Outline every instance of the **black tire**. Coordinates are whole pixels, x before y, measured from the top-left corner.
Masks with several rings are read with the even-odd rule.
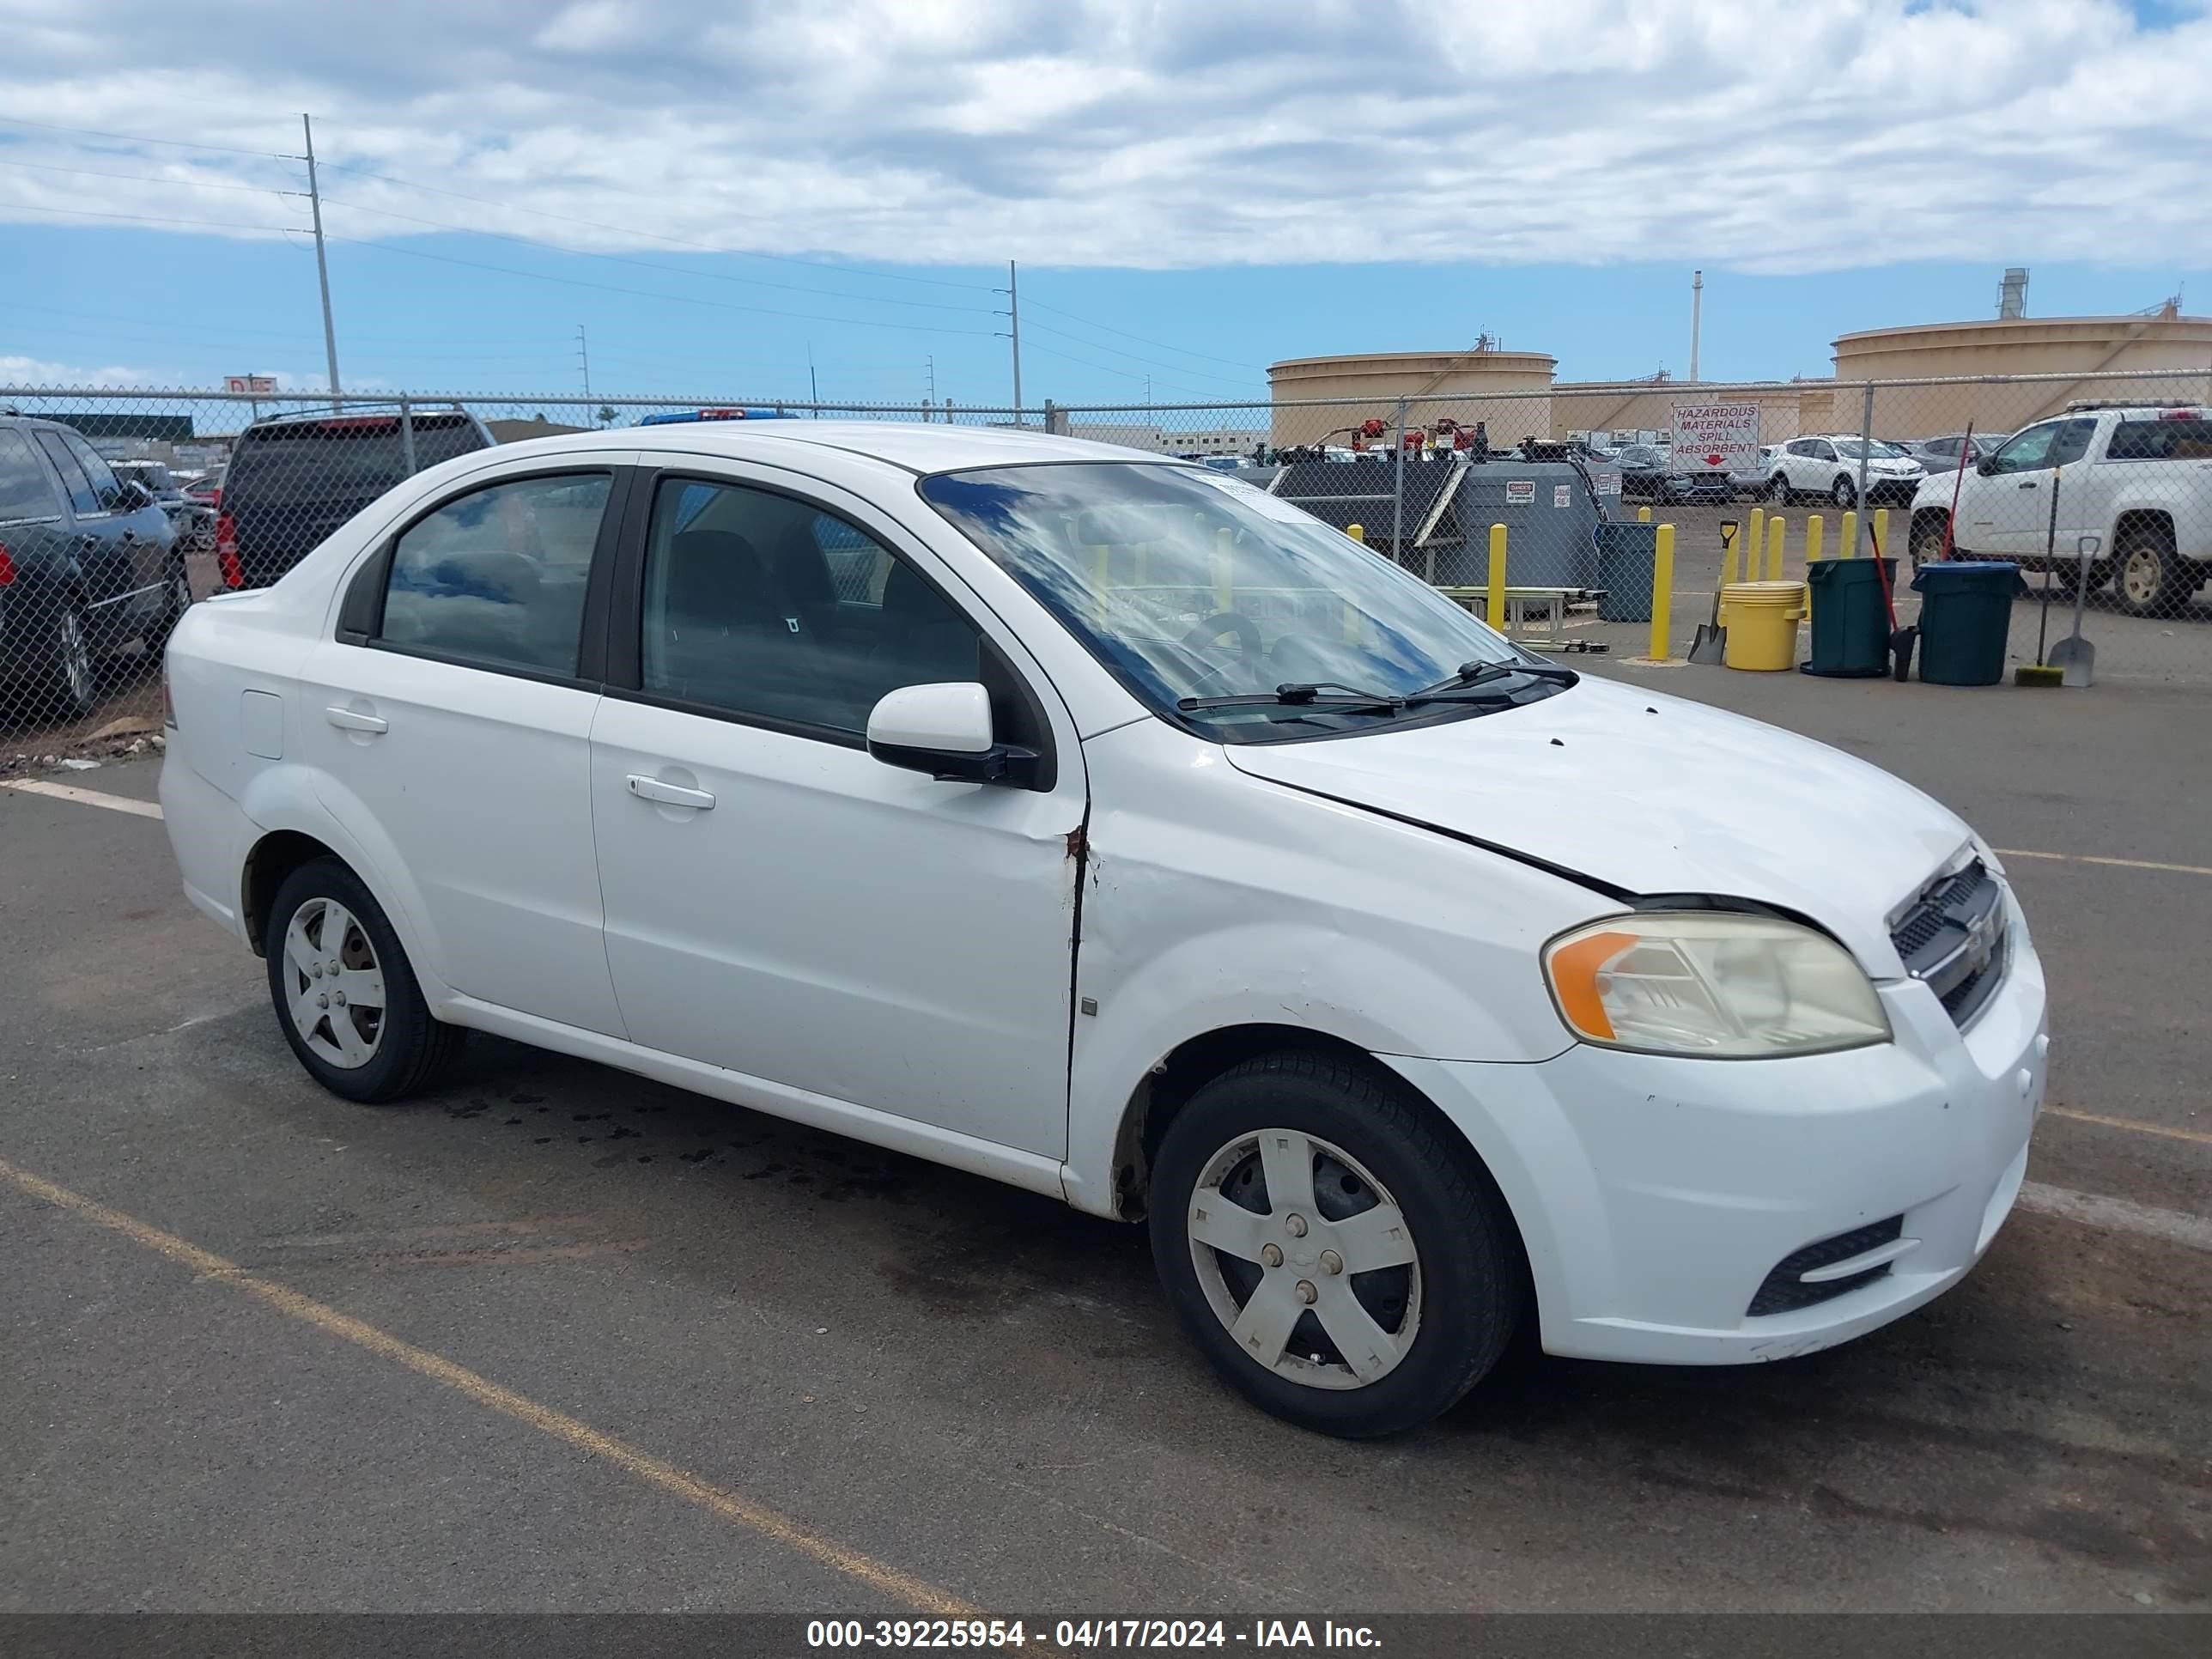
[[[1839,474],[1834,481],[1830,492],[1830,498],[1835,507],[1840,510],[1849,510],[1857,504],[1858,495],[1856,484],[1847,475]]]
[[[90,714],[97,703],[99,692],[98,666],[93,647],[89,623],[82,607],[73,599],[62,601],[54,613],[48,685],[60,718],[76,720]]]
[[[2118,577],[2113,598],[2118,608],[2130,617],[2175,619],[2187,605],[2200,579],[2195,567],[2179,558],[2167,537],[2154,532],[2136,531],[2117,551],[2113,562]]]
[[[170,572],[161,613],[149,631],[144,641],[148,656],[158,665],[169,638],[192,603],[189,575],[181,559],[176,560]]]
[[[429,1086],[459,1054],[467,1033],[431,1018],[407,957],[381,907],[354,872],[336,858],[321,858],[303,864],[285,878],[270,906],[263,939],[270,991],[280,1028],[302,1066],[325,1090],[362,1103],[401,1100]],[[385,1003],[373,1053],[365,1063],[350,1068],[332,1063],[310,1047],[292,1013],[285,940],[295,914],[316,901],[334,901],[349,912],[374,954],[372,965],[380,970]]]
[[[1170,1122],[1154,1158],[1149,1219],[1156,1266],[1179,1320],[1220,1376],[1263,1409],[1306,1429],[1354,1439],[1390,1435],[1420,1426],[1453,1406],[1489,1371],[1508,1344],[1525,1299],[1516,1231],[1501,1195],[1469,1148],[1401,1083],[1381,1070],[1327,1054],[1286,1049],[1251,1059],[1202,1085]],[[1387,1268],[1340,1280],[1364,1303],[1390,1273],[1417,1274],[1414,1294],[1384,1331],[1395,1336],[1419,1310],[1410,1344],[1392,1368],[1363,1386],[1321,1387],[1300,1382],[1247,1354],[1209,1298],[1190,1234],[1193,1205],[1209,1166],[1240,1138],[1269,1129],[1291,1130],[1332,1144],[1368,1170],[1403,1213],[1418,1261],[1412,1268]],[[1292,1263],[1278,1270],[1295,1276],[1322,1270]],[[1321,1332],[1313,1308],[1295,1316]],[[1255,1282],[1264,1270],[1243,1262]],[[1256,1281],[1237,1309],[1260,1291]]]
[[[1765,497],[1778,505],[1785,506],[1790,503],[1791,495],[1785,474],[1778,472],[1770,482]]]
[[[1944,555],[1946,521],[1943,515],[1931,514],[1917,520],[1912,526],[1909,538],[1911,568],[1916,573],[1925,564],[1942,561]]]

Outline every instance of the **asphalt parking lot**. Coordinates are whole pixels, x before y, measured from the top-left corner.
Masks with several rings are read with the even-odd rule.
[[[401,1109],[352,1107],[312,1086],[276,1033],[260,967],[185,905],[155,816],[157,763],[141,759],[55,779],[110,804],[0,789],[0,1611],[433,1609],[1224,1613],[1477,1610],[2138,1610],[2212,1604],[2212,1120],[2201,1081],[2212,943],[2212,841],[2203,816],[2212,741],[2201,690],[2144,680],[2074,693],[1969,692],[1596,662],[1599,672],[1776,720],[1892,768],[1967,814],[2007,857],[2045,958],[2055,1000],[2052,1090],[2023,1205],[1974,1274],[1929,1309],[1844,1348],[1760,1370],[1640,1370],[1522,1356],[1438,1425],[1399,1442],[1339,1444],[1265,1419],[1217,1386],[1170,1326],[1140,1236],[1016,1192],[574,1062],[479,1040],[454,1085]]]

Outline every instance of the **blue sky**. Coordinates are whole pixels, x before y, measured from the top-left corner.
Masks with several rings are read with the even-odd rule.
[[[210,383],[248,370],[321,384],[320,319],[297,165],[296,108],[316,110],[341,366],[347,385],[554,395],[581,391],[575,328],[586,327],[594,392],[803,397],[811,354],[825,398],[910,401],[927,386],[967,404],[1008,399],[1004,258],[1020,257],[1027,398],[1134,404],[1264,396],[1268,361],[1334,350],[1465,348],[1480,333],[1557,356],[1566,380],[1688,372],[1690,270],[1705,274],[1705,378],[1821,375],[1838,332],[1990,314],[2002,265],[2028,264],[2034,315],[2136,311],[2179,292],[2212,311],[2212,233],[2200,204],[2211,151],[2198,113],[2212,40],[2201,4],[2077,0],[1687,3],[1558,0],[1541,10],[1319,4],[1293,27],[1277,7],[894,3],[783,7],[392,2],[370,27],[261,0],[212,0],[200,23],[240,50],[118,67],[112,41],[174,27],[172,9],[104,0],[57,24],[21,0],[0,0],[0,27],[19,43],[0,80],[0,379]]]

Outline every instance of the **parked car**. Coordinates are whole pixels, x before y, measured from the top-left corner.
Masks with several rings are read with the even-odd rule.
[[[494,446],[489,428],[474,415],[460,409],[412,409],[404,431],[400,410],[360,412],[284,415],[253,422],[239,434],[226,467],[215,527],[215,544],[222,580],[227,588],[257,587],[276,581],[332,531],[411,473]]]
[[[1652,446],[1630,446],[1617,453],[1624,498],[1668,503],[1699,500],[1727,501],[1734,497],[1726,472],[1693,468],[1686,464],[1677,464],[1669,452]]]
[[[2117,579],[2114,603],[2132,616],[2172,617],[2180,612],[2212,572],[2212,412],[2196,405],[2091,403],[2072,404],[2063,415],[2027,426],[1964,474],[1931,477],[1913,498],[1910,548],[1915,565],[1943,556],[1956,491],[1956,521],[1949,534],[1953,556],[2011,559],[2030,571],[2050,567],[2057,581],[2069,589],[2081,579],[2082,538],[2095,539],[2087,573],[2092,592]]]
[[[82,716],[95,703],[98,659],[141,641],[155,651],[192,599],[171,521],[140,482],[119,477],[73,428],[0,410],[0,713],[14,717]]]
[[[1961,465],[1976,465],[2003,441],[2003,434],[1984,434],[1972,438],[1963,433],[1895,444],[1891,447],[1919,463],[1929,476],[1957,471]]]
[[[1862,461],[1860,439],[1855,435],[1834,434],[1802,437],[1782,443],[1772,460],[1767,493],[1770,499],[1784,504],[1803,497],[1825,497],[1840,509],[1857,505]],[[1865,490],[1871,505],[1907,505],[1926,474],[1920,464],[1887,444],[1875,439],[1864,461]]]
[[[1779,445],[1761,446],[1753,459],[1729,471],[1729,480],[1734,498],[1759,499],[1767,495],[1776,468],[1774,459]]]
[[[222,481],[226,470],[224,465],[217,465],[191,476],[183,481],[183,489],[187,500],[201,505],[212,506],[219,503]]]
[[[1755,1363],[1844,1341],[1955,1285],[1989,1244],[2019,1192],[2046,1068],[2044,974],[1997,859],[1956,817],[1905,783],[1831,747],[1528,653],[1408,574],[1289,504],[1207,468],[1031,431],[797,421],[580,433],[462,457],[405,482],[322,542],[281,585],[195,605],[169,647],[165,822],[191,902],[265,957],[276,1021],[306,1071],[342,1097],[390,1101],[427,1086],[471,1029],[502,1034],[1146,1223],[1168,1299],[1212,1364],[1267,1410],[1334,1434],[1378,1435],[1425,1422],[1484,1376],[1524,1317],[1554,1353],[1665,1363]]]
[[[124,459],[111,461],[111,469],[118,478],[135,481],[143,486],[171,520],[179,547],[191,550],[210,550],[214,546],[214,504],[196,501],[188,492],[185,483],[161,463],[149,460]]]

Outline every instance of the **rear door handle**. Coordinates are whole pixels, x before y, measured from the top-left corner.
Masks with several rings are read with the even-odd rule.
[[[2024,490],[2033,489],[2039,487],[2036,480],[2027,480],[2020,483],[2016,488]]]
[[[326,708],[326,718],[331,725],[341,730],[371,734],[381,734],[388,731],[388,724],[383,718],[342,707],[333,706]]]
[[[640,799],[710,811],[715,805],[715,796],[708,791],[670,784],[644,775],[628,775],[626,780],[629,791]]]

